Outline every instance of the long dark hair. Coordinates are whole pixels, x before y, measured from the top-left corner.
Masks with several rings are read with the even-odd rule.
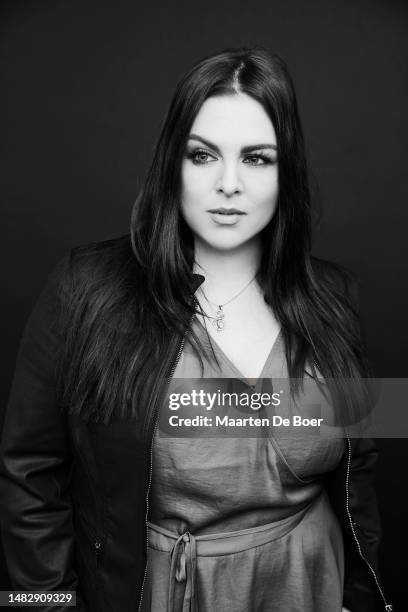
[[[263,250],[257,279],[271,308],[282,327],[289,373],[296,391],[297,381],[304,376],[306,361],[316,366],[324,377],[338,380],[363,378],[368,372],[361,340],[358,319],[349,291],[350,279],[342,268],[311,256],[311,201],[303,135],[293,83],[283,60],[265,48],[230,49],[203,59],[183,76],[177,86],[157,141],[151,165],[132,212],[130,234],[120,239],[79,248],[73,251],[71,262],[74,278],[68,311],[70,316],[63,363],[63,402],[71,413],[106,422],[113,418],[137,417],[147,405],[154,379],[164,374],[160,368],[167,346],[185,332],[197,307],[192,301],[195,286],[193,272],[194,254],[192,233],[180,214],[181,165],[190,128],[204,101],[211,96],[235,95],[243,91],[262,105],[272,121],[277,137],[279,178],[279,192],[276,213],[261,235]],[[199,356],[205,350],[192,332],[191,341]]]

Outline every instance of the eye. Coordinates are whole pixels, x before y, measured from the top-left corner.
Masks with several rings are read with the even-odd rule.
[[[274,164],[275,162],[276,161],[266,155],[262,154],[250,154],[252,155],[247,155],[245,159],[250,160],[249,165],[257,166],[270,164]]]
[[[209,153],[209,152],[202,149],[196,149],[188,154],[188,158],[191,159],[194,164],[199,165],[203,165],[209,162],[209,158],[210,156],[214,160],[214,156]]]

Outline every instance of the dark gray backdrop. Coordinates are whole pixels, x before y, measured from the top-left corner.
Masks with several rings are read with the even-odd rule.
[[[407,223],[407,64],[408,4],[394,0],[271,0],[220,2],[142,2],[117,0],[43,0],[2,2],[0,11],[1,45],[0,150],[2,222],[3,309],[1,407],[5,405],[22,327],[51,267],[72,246],[127,232],[131,207],[151,157],[152,148],[176,81],[193,62],[224,47],[257,44],[268,46],[285,57],[294,78],[310,156],[324,205],[324,216],[315,233],[314,253],[347,265],[360,279],[361,312],[372,364],[378,377],[407,377]],[[407,570],[407,538],[403,524],[408,512],[406,468],[408,453],[406,440],[378,440],[382,454],[377,473],[378,495],[384,528],[383,569],[388,590],[402,611],[405,602],[403,577]]]

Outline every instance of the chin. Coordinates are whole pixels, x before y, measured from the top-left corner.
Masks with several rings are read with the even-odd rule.
[[[215,240],[199,238],[207,247],[209,247],[212,249],[225,252],[232,250],[237,249],[241,246],[247,242],[247,239],[243,238],[231,240],[226,237],[223,239]]]

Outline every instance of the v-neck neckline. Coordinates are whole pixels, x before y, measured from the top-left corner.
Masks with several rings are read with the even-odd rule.
[[[237,375],[237,377],[241,379],[252,388],[256,388],[259,380],[263,378],[266,370],[269,365],[271,359],[276,350],[281,338],[282,332],[282,328],[280,328],[278,333],[275,339],[267,356],[261,371],[257,378],[250,378],[242,374],[242,373],[226,354],[215,339],[208,333],[208,335],[210,338],[211,342],[217,350],[223,357],[230,367],[234,370]],[[200,325],[202,329],[206,334],[207,339],[207,331],[205,327],[199,318],[195,315],[195,321]],[[252,384],[248,381],[255,380],[256,382]]]

